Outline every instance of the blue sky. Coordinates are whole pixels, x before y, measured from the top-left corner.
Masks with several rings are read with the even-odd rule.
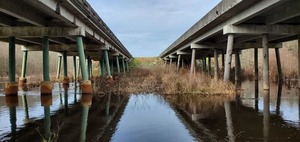
[[[157,56],[170,45],[194,24],[222,0],[87,0],[104,21],[124,45],[134,57],[152,57]]]

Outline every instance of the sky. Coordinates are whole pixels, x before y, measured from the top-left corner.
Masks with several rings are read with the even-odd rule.
[[[186,31],[221,1],[222,0],[87,0],[94,9],[123,44],[134,57],[156,57],[168,47]]]

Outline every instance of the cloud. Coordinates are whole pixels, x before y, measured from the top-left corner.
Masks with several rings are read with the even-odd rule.
[[[187,30],[221,0],[184,0],[186,1],[178,0],[112,0],[88,0],[88,1],[114,33],[131,53],[135,56],[157,56]]]

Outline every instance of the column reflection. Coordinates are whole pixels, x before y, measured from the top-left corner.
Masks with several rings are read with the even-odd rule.
[[[81,100],[82,108],[82,112],[81,127],[80,140],[81,142],[85,142],[86,140],[86,132],[87,128],[88,118],[89,107],[91,106],[92,102],[92,94],[85,94],[83,95],[82,96]]]

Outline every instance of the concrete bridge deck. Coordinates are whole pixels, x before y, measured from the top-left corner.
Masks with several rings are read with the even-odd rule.
[[[48,93],[50,93],[49,76],[49,51],[59,52],[59,64],[61,64],[62,56],[64,63],[64,76],[65,84],[68,84],[69,80],[67,72],[67,56],[74,56],[74,76],[77,76],[78,72],[76,74],[76,56],[79,56],[79,65],[81,69],[83,82],[90,84],[89,79],[91,75],[91,65],[92,60],[97,61],[101,61],[101,73],[103,74],[104,62],[106,65],[108,79],[112,79],[111,68],[116,67],[119,75],[121,69],[125,72],[128,71],[128,63],[133,57],[100,17],[86,0],[2,0],[0,3],[0,41],[9,42],[9,81],[8,88],[13,88],[13,92],[6,92],[6,94],[16,94],[15,75],[15,44],[22,45],[22,50],[24,51],[22,75],[21,76],[22,81],[20,81],[21,87],[26,81],[26,69],[27,55],[29,51],[43,51],[43,72],[44,80],[48,86]],[[91,92],[91,87],[89,84],[88,91],[86,92]],[[120,62],[123,67],[124,68],[120,68]],[[88,61],[86,66],[86,57]]]
[[[266,55],[269,48],[275,48],[279,56],[279,52],[278,48],[282,47],[282,42],[298,39],[298,36],[300,32],[300,14],[299,10],[300,6],[300,1],[296,0],[223,0],[210,11],[160,54],[160,58],[164,59],[166,62],[176,58],[179,66],[181,59],[189,60],[192,67],[196,59],[202,59],[208,57],[218,56],[219,54],[226,55],[224,80],[227,81],[230,74],[229,69],[231,65],[231,57],[232,53],[239,53],[239,51],[251,48],[256,49],[266,47],[264,52]],[[267,61],[269,59],[265,59],[265,65],[268,66]],[[194,66],[190,69],[193,70]]]

